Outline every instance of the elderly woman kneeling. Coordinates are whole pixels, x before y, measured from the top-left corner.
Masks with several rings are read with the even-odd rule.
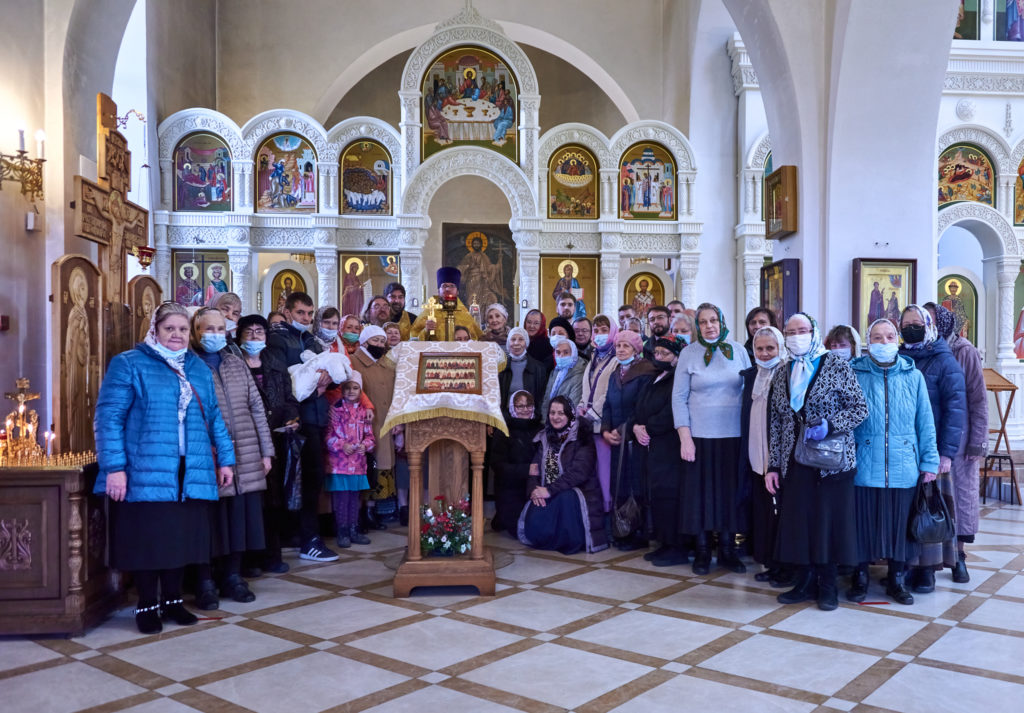
[[[520,541],[529,546],[572,554],[582,551],[595,552],[608,548],[604,527],[603,496],[596,472],[596,453],[591,430],[586,427],[580,428],[572,403],[565,396],[555,396],[548,407],[546,427],[534,438],[536,449],[534,460],[530,467],[527,489],[530,501],[524,508],[520,517],[518,531]]]

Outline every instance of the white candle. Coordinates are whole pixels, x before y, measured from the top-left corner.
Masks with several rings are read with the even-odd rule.
[[[45,159],[45,133],[41,128],[35,133],[36,146],[37,159]]]
[[[18,129],[19,139],[19,151],[25,151],[25,131],[22,127]]]

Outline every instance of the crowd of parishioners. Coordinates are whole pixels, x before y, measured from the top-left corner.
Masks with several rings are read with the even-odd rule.
[[[489,491],[495,501],[491,527],[532,547],[568,553],[637,549],[655,567],[687,567],[700,576],[717,567],[743,574],[750,558],[760,566],[753,577],[781,589],[782,604],[815,599],[823,611],[837,608],[842,575],[847,600],[860,603],[867,596],[870,566],[887,566],[883,581],[888,597],[905,606],[934,589],[936,573],[949,567],[953,582],[968,582],[963,543],[972,542],[978,523],[978,461],[988,445],[987,405],[980,358],[951,311],[933,303],[905,308],[898,323],[880,318],[862,338],[847,324],[824,331],[812,316],[798,311],[781,326],[768,308],[748,313],[742,342],[732,337],[720,308],[707,302],[689,310],[681,301],[649,306],[643,315],[624,304],[615,315],[580,316],[572,293],[560,294],[553,319],[534,309],[515,327],[502,304],[489,305],[479,319],[458,302],[455,339],[498,342],[508,355],[499,377],[507,433],[490,428],[488,450]],[[394,390],[395,366],[383,355],[402,340],[431,338],[439,330],[429,314],[410,314],[403,285],[393,282],[357,316],[293,291],[279,313],[241,316],[238,296],[223,292],[195,312],[169,301],[156,308],[146,341],[112,359],[98,398],[95,426],[100,475],[95,491],[110,496],[111,565],[131,573],[138,592],[136,623],[142,633],[160,632],[163,619],[186,625],[197,620],[182,600],[187,566],[198,609],[217,609],[220,596],[248,603],[256,598],[248,582],[265,571],[283,573],[282,547],[297,547],[300,558],[326,563],[339,557],[322,539],[333,535],[338,549],[368,544],[371,532],[408,523],[409,473],[401,427],[381,433]],[[920,488],[939,496],[955,516],[955,535],[938,544],[920,544],[907,533]],[[311,394],[297,400],[288,372],[307,352],[334,352],[350,360],[350,375],[340,384],[322,370]],[[460,272],[444,267],[438,273],[439,295],[458,288]],[[300,463],[300,483],[287,479]]]

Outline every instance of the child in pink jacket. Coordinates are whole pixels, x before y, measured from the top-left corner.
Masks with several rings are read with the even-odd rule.
[[[329,422],[326,432],[326,466],[325,490],[331,493],[333,510],[337,529],[337,546],[347,548],[354,544],[370,544],[370,539],[359,532],[357,528],[360,505],[360,491],[369,489],[367,474],[367,453],[373,450],[375,443],[372,431],[373,411],[361,404],[362,378],[360,372],[352,371],[348,380],[343,383],[341,388],[342,398],[329,408]]]

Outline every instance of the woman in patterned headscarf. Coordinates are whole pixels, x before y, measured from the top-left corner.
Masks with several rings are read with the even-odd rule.
[[[910,305],[901,314],[900,331],[903,344],[899,353],[912,359],[925,378],[931,404],[940,461],[937,485],[951,512],[955,507],[953,495],[954,488],[951,474],[952,460],[959,452],[967,415],[964,374],[945,339],[940,339],[935,322],[927,311],[916,305]],[[954,567],[957,561],[956,549],[952,539],[941,544],[921,545],[919,558],[910,560],[911,569],[907,584],[915,593],[928,593],[934,590],[935,572],[945,566]]]
[[[817,322],[800,311],[789,318],[785,326],[786,347],[792,359],[785,367],[778,369],[773,376],[769,409],[769,468],[765,478],[766,490],[780,500],[775,560],[796,567],[793,589],[779,595],[777,600],[785,605],[816,598],[820,610],[834,610],[838,607],[837,565],[855,565],[858,558],[854,501],[854,477],[856,470],[856,456],[853,430],[866,418],[868,411],[864,395],[848,362],[825,349]],[[794,456],[798,437],[816,440],[843,433],[845,442],[843,462],[837,469],[825,471],[799,463]]]
[[[957,542],[956,560],[953,565],[952,577],[954,582],[965,583],[969,581],[969,575],[965,563],[964,544],[973,542],[978,528],[979,512],[979,461],[985,454],[988,441],[988,398],[984,380],[982,360],[976,347],[960,333],[963,326],[958,315],[939,305],[930,303],[925,306],[930,312],[934,311],[940,339],[945,338],[963,371],[965,380],[967,411],[960,448],[952,461],[951,471],[954,490],[955,515]],[[950,317],[954,323],[949,326]]]
[[[711,538],[715,532],[718,536],[718,564],[735,572],[745,572],[745,567],[735,552],[735,533],[743,531],[746,525],[741,516],[742,479],[740,462],[741,420],[743,381],[740,373],[751,365],[743,344],[728,340],[729,332],[719,307],[704,302],[696,310],[697,340],[682,351],[675,370],[672,395],[673,416],[680,441],[680,453],[683,463],[679,526],[685,534],[696,537],[695,556],[692,567],[693,574],[706,574],[710,571]]]

